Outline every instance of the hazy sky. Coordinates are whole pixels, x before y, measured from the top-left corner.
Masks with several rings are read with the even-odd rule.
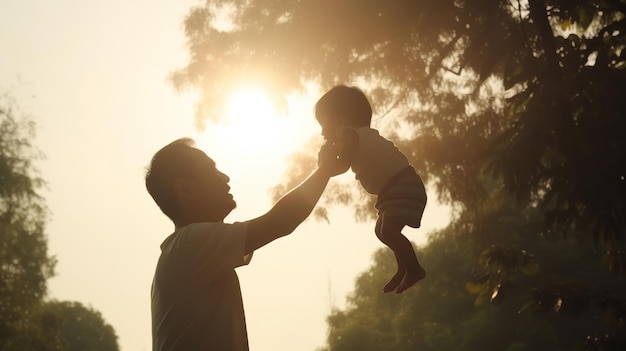
[[[0,0],[0,92],[10,91],[22,109],[32,116],[38,126],[38,135],[34,143],[48,157],[37,165],[49,187],[42,192],[51,211],[51,220],[47,227],[50,253],[58,258],[57,276],[49,281],[49,298],[80,302],[101,312],[106,321],[116,329],[122,351],[150,350],[150,285],[161,242],[174,228],[154,204],[143,187],[144,170],[154,152],[167,143],[182,136],[194,137],[202,149],[215,159],[220,169],[231,177],[232,192],[239,205],[226,221],[245,220],[263,213],[272,205],[267,190],[278,181],[287,167],[283,157],[320,131],[311,114],[316,95],[298,98],[289,118],[267,118],[274,126],[270,135],[254,135],[237,128],[237,123],[230,128],[209,126],[203,133],[193,129],[193,97],[176,93],[166,79],[168,73],[186,63],[182,22],[187,11],[199,2],[190,0],[159,2],[143,0],[124,1],[60,0]],[[357,275],[369,268],[373,252],[381,246],[373,232],[373,223],[355,223],[349,210],[340,209],[330,214],[331,224],[307,221],[293,234],[257,251],[251,265],[239,269],[251,347],[253,351],[314,350],[324,344],[326,336],[326,318],[332,307],[343,307]],[[421,242],[427,232],[446,223],[447,210],[429,204],[424,217],[422,229],[406,231],[411,240]],[[341,178],[349,181],[352,173]]]

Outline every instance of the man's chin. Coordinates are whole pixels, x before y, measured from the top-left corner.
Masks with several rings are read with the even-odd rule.
[[[233,200],[229,203],[228,207],[228,211],[227,211],[229,215],[237,206],[237,203]]]

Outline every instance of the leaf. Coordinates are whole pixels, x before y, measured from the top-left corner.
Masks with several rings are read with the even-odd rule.
[[[491,297],[490,301],[493,302],[497,300],[501,299],[502,295],[501,292],[503,292],[502,285],[500,284],[498,284],[494,289],[491,295]]]
[[[467,291],[473,294],[478,294],[485,291],[486,290],[486,286],[483,284],[481,284],[473,282],[469,282],[465,284],[465,287]]]
[[[537,302],[533,300],[529,300],[516,312],[519,314],[523,313],[530,310],[534,309],[537,304]]]
[[[523,274],[527,276],[531,276],[536,274],[540,272],[540,267],[538,263],[537,262],[533,260],[529,260],[529,261],[522,265],[521,270]]]
[[[555,311],[555,312],[559,312],[561,308],[563,305],[563,299],[561,297],[557,297],[556,301],[555,302],[553,307]]]

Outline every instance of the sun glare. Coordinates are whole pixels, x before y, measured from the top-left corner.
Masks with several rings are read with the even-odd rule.
[[[276,149],[278,143],[284,142],[284,138],[280,137],[286,126],[277,115],[275,109],[265,94],[259,90],[247,89],[241,89],[232,94],[227,104],[226,111],[226,119],[225,126],[231,136],[243,146],[248,147],[253,146],[255,150],[267,150]]]
[[[209,127],[204,133],[204,143],[211,152],[222,156],[232,162],[240,162],[253,163],[273,168],[285,168],[285,159],[292,153],[299,150],[310,136],[320,132],[310,125],[315,121],[307,112],[311,106],[299,104],[293,107],[290,102],[288,115],[279,115],[269,98],[263,90],[256,88],[239,88],[233,92],[225,103],[223,123]]]
[[[266,92],[258,87],[243,86],[231,92],[224,102],[221,122],[216,124],[207,124],[205,130],[199,131],[194,139],[198,142],[198,146],[216,161],[218,168],[229,176],[232,192],[238,202],[238,208],[233,218],[243,218],[256,215],[272,203],[269,190],[278,183],[292,165],[289,156],[302,151],[313,137],[321,137],[319,127],[312,113],[312,108],[316,95],[295,93],[286,98],[286,109],[279,109],[272,105],[272,101]]]
[[[276,113],[274,108],[265,94],[260,91],[251,89],[243,89],[235,92],[231,95],[227,105],[226,113],[227,113],[228,122],[236,126],[240,133],[247,129],[256,130],[260,127],[263,129],[269,129],[269,123],[276,119]]]

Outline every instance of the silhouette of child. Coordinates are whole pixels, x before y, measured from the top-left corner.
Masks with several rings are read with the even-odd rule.
[[[375,207],[379,213],[375,228],[376,237],[393,251],[397,264],[397,271],[384,287],[382,292],[392,292],[401,293],[425,277],[426,273],[417,258],[410,242],[401,232],[405,225],[419,229],[427,198],[423,182],[409,163],[407,157],[390,141],[382,137],[377,130],[370,127],[372,112],[371,106],[367,98],[359,88],[339,85],[331,89],[319,99],[315,106],[315,116],[322,128],[322,134],[327,141],[336,145],[339,150],[338,157],[344,171],[351,168],[356,178],[367,192],[377,196]]]

